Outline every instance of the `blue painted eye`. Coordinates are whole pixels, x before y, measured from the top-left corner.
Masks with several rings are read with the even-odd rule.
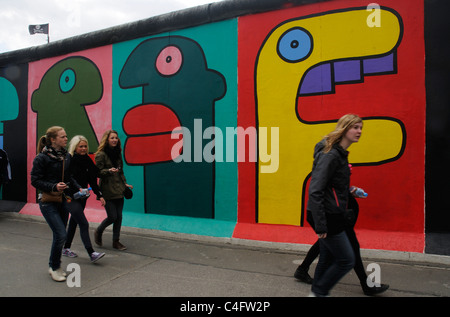
[[[71,69],[66,69],[62,74],[60,78],[60,88],[62,92],[66,93],[72,90],[75,85],[76,81],[76,77],[75,72]]]
[[[302,28],[297,27],[289,30],[284,33],[280,38],[278,42],[277,51],[279,56],[284,60],[288,62],[299,62],[307,58],[311,54],[313,45],[312,38],[309,32]]]

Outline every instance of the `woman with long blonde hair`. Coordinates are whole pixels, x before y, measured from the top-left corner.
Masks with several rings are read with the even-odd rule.
[[[103,135],[97,151],[95,154],[95,162],[100,171],[99,174],[100,180],[99,185],[106,202],[105,207],[107,218],[103,220],[94,233],[95,241],[97,245],[102,246],[102,234],[106,227],[113,224],[113,248],[120,250],[125,250],[126,248],[119,240],[122,221],[122,213],[124,202],[124,192],[127,186],[130,190],[133,186],[127,184],[123,169],[122,151],[121,144],[118,134],[115,130],[107,130]]]
[[[361,135],[363,124],[362,120],[358,115],[348,114],[341,117],[338,121],[335,129],[316,145],[314,152],[314,160],[309,189],[309,197],[307,207],[308,216],[313,216],[307,218],[318,236],[320,252],[319,258],[311,288],[311,296],[328,296],[330,290],[338,281],[354,267],[355,257],[353,249],[346,233],[346,214],[349,196],[350,180],[350,169],[348,161],[348,149],[351,144],[358,142]]]
[[[89,152],[88,139],[81,135],[76,135],[71,140],[69,144],[69,152],[72,156],[71,166],[71,170],[73,177],[79,184],[83,188],[90,186],[103,207],[105,203],[104,199],[97,183],[98,169],[88,154]],[[78,255],[70,249],[76,230],[77,224],[80,228],[80,233],[81,239],[90,259],[93,263],[102,258],[106,254],[101,252],[97,252],[93,249],[89,235],[89,224],[84,213],[88,196],[77,199],[73,199],[69,207],[69,211],[71,215],[67,231],[67,238],[63,250],[63,255],[69,257],[75,257]]]

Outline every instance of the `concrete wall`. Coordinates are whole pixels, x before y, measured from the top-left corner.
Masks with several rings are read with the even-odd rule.
[[[364,118],[363,137],[349,149],[353,184],[364,188],[370,195],[360,202],[360,214],[356,228],[362,248],[426,252],[425,193],[434,184],[425,185],[425,168],[438,157],[425,154],[427,144],[435,141],[426,138],[427,91],[425,58],[430,46],[425,37],[425,18],[432,1],[414,0],[384,0],[374,6],[365,1],[267,1],[228,1],[183,11],[42,46],[0,55],[0,92],[2,96],[0,137],[12,163],[14,181],[4,186],[3,199],[26,202],[21,213],[38,213],[35,190],[30,184],[30,172],[37,140],[50,125],[62,125],[70,137],[81,133],[88,138],[91,152],[95,152],[102,133],[111,128],[117,130],[122,141],[127,181],[134,186],[134,197],[125,204],[124,225],[192,234],[291,243],[313,243],[317,237],[306,221],[307,194],[314,145],[333,128],[337,119],[345,113],[354,112]],[[90,221],[101,220],[105,213],[92,197],[88,204]],[[438,220],[444,210],[438,202],[431,212]],[[430,232],[450,233],[450,224]]]

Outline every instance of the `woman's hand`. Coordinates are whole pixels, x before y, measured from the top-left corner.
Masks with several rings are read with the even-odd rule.
[[[327,237],[327,233],[320,233],[322,234],[318,234],[318,235],[319,240],[321,238],[326,238]]]
[[[128,184],[124,184],[131,189],[133,189],[133,186]]]
[[[62,182],[58,182],[60,183],[57,183],[56,188],[58,192],[62,192],[68,187],[66,183]]]
[[[116,173],[120,170],[117,168],[112,167],[112,168],[109,169],[109,172],[112,173]]]
[[[101,203],[101,205],[103,208],[106,204],[105,199],[102,197],[100,198],[99,199]]]

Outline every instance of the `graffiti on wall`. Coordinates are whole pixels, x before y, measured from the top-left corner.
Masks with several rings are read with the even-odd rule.
[[[64,127],[68,135],[73,136],[80,134],[86,137],[91,147],[96,149],[98,145],[98,141],[86,111],[85,107],[96,103],[101,99],[103,92],[103,85],[101,76],[99,71],[95,64],[90,60],[84,57],[75,56],[69,57],[56,63],[49,68],[42,78],[39,84],[39,88],[34,91],[31,98],[31,107],[33,111],[37,113],[37,137],[39,138],[46,133],[47,128],[53,126],[60,126]]]
[[[7,78],[0,77],[0,94],[1,98],[0,111],[0,148],[3,148],[3,138],[4,122],[14,120],[18,118],[19,112],[19,100],[16,88],[14,86]]]
[[[381,10],[381,17],[384,27],[380,29],[366,25],[367,10],[363,8],[322,14],[284,23],[273,30],[262,45],[256,63],[256,99],[258,116],[257,121],[260,126],[277,126],[281,128],[282,137],[280,141],[280,169],[275,173],[258,173],[258,222],[300,225],[302,216],[300,212],[305,196],[303,185],[311,170],[312,162],[311,150],[320,137],[333,130],[335,123],[328,123],[324,120],[308,120],[308,110],[305,115],[302,97],[308,95],[336,93],[336,84],[364,83],[364,76],[382,74],[390,74],[395,72],[395,51],[401,39],[402,25],[396,13],[388,10]],[[401,155],[404,139],[402,124],[395,120],[366,118],[364,125],[364,135],[358,147],[352,152],[351,160],[353,165],[364,164],[376,164],[396,158]],[[382,137],[381,131],[385,131],[393,137],[381,151],[374,146]],[[281,188],[283,184],[298,190],[283,191],[273,199],[265,201],[276,188]],[[339,118],[345,109],[340,109],[334,113],[329,111],[330,118]],[[280,212],[273,213],[280,204],[284,206]],[[357,112],[359,107],[355,107],[353,112]]]
[[[127,164],[144,165],[144,185],[146,189],[146,212],[208,218],[214,218],[214,162],[207,162],[203,160],[196,160],[190,144],[194,141],[188,132],[204,134],[204,129],[215,126],[214,113],[214,101],[222,98],[225,93],[225,80],[221,74],[208,68],[202,49],[195,41],[184,37],[172,36],[150,39],[143,42],[131,53],[123,68],[119,78],[119,84],[124,89],[142,86],[142,104],[128,110],[123,120],[123,128],[128,137],[123,150]],[[191,157],[180,162],[175,162],[177,156],[172,156],[172,149],[178,141],[182,143],[179,149],[179,155],[188,151]],[[201,148],[206,147],[207,141],[202,138]],[[194,127],[196,121],[201,127]],[[173,137],[172,131],[179,136]],[[182,127],[187,130],[176,130]]]
[[[373,11],[360,1],[361,7],[339,6],[348,2],[335,1],[327,4],[304,6],[295,14],[293,9],[240,18],[239,65],[240,75],[239,124],[244,126],[279,127],[279,167],[277,173],[261,173],[262,161],[256,164],[242,163],[239,167],[239,217],[242,222],[278,225],[310,226],[305,221],[308,182],[312,166],[314,145],[335,127],[337,119],[347,113],[358,113],[364,120],[362,139],[350,148],[349,160],[353,166],[352,183],[368,190],[370,199],[360,202],[361,209],[368,211],[359,217],[358,226],[369,229],[388,228],[403,231],[423,232],[423,174],[417,178],[418,188],[405,183],[398,177],[412,170],[422,171],[424,138],[417,130],[424,131],[425,121],[421,114],[425,110],[424,89],[419,79],[415,92],[411,91],[410,78],[423,79],[423,53],[420,49],[414,54],[412,40],[423,27],[412,17],[420,13],[420,5],[413,8],[386,0],[376,13],[381,24],[377,26],[373,22]],[[244,229],[235,231],[235,236],[252,238]],[[394,197],[395,186],[406,188],[400,197]],[[417,111],[417,116],[413,118],[409,111]],[[412,192],[417,196],[411,201]],[[262,234],[253,238],[263,238]]]
[[[164,34],[144,39],[135,40],[115,45],[113,50],[114,72],[113,126],[118,130],[124,145],[124,159],[126,163],[127,181],[134,185],[138,199],[128,203],[136,210],[154,215],[215,219],[235,219],[237,199],[237,163],[204,159],[203,151],[215,152],[216,144],[222,144],[217,132],[229,126],[236,127],[236,56],[231,55],[236,51],[236,39],[229,34],[236,34],[236,19],[214,25]]]
[[[190,224],[205,224],[197,219],[207,219],[211,230],[217,230],[223,220],[232,223],[232,229],[224,232],[222,236],[286,242],[308,242],[315,237],[305,221],[308,182],[313,160],[313,146],[333,129],[338,118],[346,113],[354,112],[364,118],[363,137],[351,147],[349,159],[353,165],[352,184],[365,188],[370,198],[360,202],[361,212],[358,223],[360,229],[423,233],[425,116],[423,29],[423,4],[420,0],[402,1],[384,0],[380,7],[368,8],[365,1],[337,0],[244,16],[233,19],[133,40],[29,63],[25,86],[17,95],[27,95],[27,167],[29,172],[36,148],[36,141],[50,125],[62,125],[70,137],[80,133],[88,137],[91,153],[95,152],[103,131],[110,128],[117,130],[122,141],[127,182],[134,185],[134,198],[126,202],[125,209],[139,215],[139,224],[154,219],[184,223],[179,231],[198,229]],[[256,139],[246,139],[242,148],[237,142],[228,147],[219,131],[256,128]],[[276,168],[263,171],[268,165],[263,159],[237,161],[242,152],[260,158],[264,150],[268,155],[276,144],[278,157]],[[35,201],[35,192],[28,180],[28,201]],[[1,120],[15,120],[14,106]],[[0,93],[7,89],[8,83],[0,78]],[[295,228],[295,237],[286,235],[286,228]],[[219,153],[230,160],[215,160],[215,154]],[[203,155],[207,149],[212,155],[209,161]],[[403,176],[409,174],[409,179],[406,183]],[[196,143],[202,152],[196,152]],[[233,141],[240,138],[235,133]]]
[[[84,135],[88,140],[90,154],[97,150],[99,141],[104,131],[111,127],[111,63],[111,46],[106,46],[96,49],[89,50],[79,53],[75,53],[60,57],[46,59],[30,63],[29,68],[28,93],[28,145],[28,169],[31,170],[32,161],[35,155],[37,141],[46,131],[48,127],[56,125],[64,127],[70,140],[74,135]],[[35,189],[28,182],[28,201],[36,200]],[[87,205],[95,204],[91,202]]]

